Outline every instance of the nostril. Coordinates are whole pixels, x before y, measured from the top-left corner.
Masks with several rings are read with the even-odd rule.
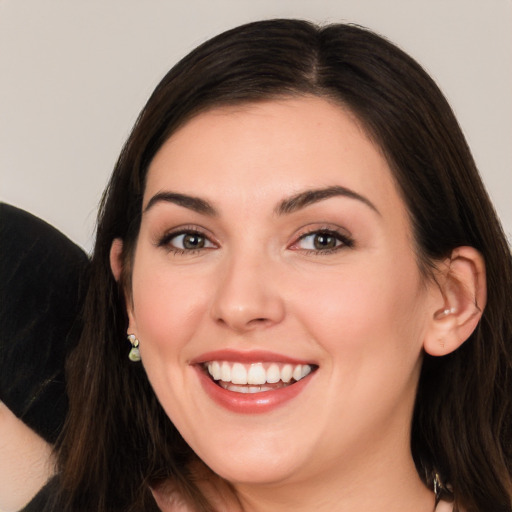
[[[271,320],[267,318],[262,317],[260,318],[256,318],[249,321],[247,325],[250,326],[256,326],[260,325],[262,326],[271,323]]]
[[[240,332],[257,328],[263,328],[281,322],[284,317],[284,306],[279,294],[266,287],[234,286],[238,283],[231,282],[220,288],[214,298],[211,308],[211,315],[218,326],[227,327]]]
[[[236,318],[230,317],[226,318],[220,317],[216,319],[218,325],[232,329],[239,332],[248,331],[259,328],[263,328],[272,324],[272,320],[270,318],[262,317],[253,318],[248,320],[245,318]]]

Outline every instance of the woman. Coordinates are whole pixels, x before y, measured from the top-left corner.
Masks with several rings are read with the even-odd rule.
[[[304,21],[276,20],[243,25],[208,41],[178,63],[159,84],[139,118],[117,164],[101,206],[83,336],[69,368],[71,411],[59,448],[65,505],[72,510],[158,510],[196,510],[463,511],[511,511],[510,386],[512,326],[510,251],[457,122],[439,90],[417,63],[383,38],[359,27],[336,25],[319,28]]]

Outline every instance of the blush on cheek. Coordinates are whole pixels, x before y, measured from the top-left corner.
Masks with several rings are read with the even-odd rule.
[[[317,285],[309,295],[307,303],[301,305],[308,309],[300,316],[308,321],[310,331],[318,334],[317,339],[324,345],[329,339],[333,346],[324,348],[339,350],[342,345],[348,351],[355,350],[354,356],[359,351],[375,350],[380,351],[388,350],[393,351],[398,348],[404,339],[410,339],[417,331],[417,310],[419,283],[417,275],[411,275],[403,280],[392,279],[388,276],[397,276],[387,268],[374,269],[369,266],[364,272],[357,272],[349,276],[340,276],[321,286]]]
[[[175,352],[193,336],[199,322],[198,313],[200,307],[190,294],[182,293],[175,287],[166,284],[161,281],[153,283],[148,282],[134,298],[134,318],[136,326],[136,331],[141,344],[140,349],[143,356],[150,351],[155,351],[162,355],[172,356]]]

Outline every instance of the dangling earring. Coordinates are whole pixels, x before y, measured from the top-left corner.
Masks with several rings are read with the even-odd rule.
[[[139,341],[134,334],[130,334],[126,337],[132,346],[128,356],[131,361],[134,362],[139,362],[141,359],[139,348]]]

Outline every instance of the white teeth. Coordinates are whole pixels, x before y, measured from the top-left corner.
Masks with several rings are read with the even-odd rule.
[[[221,373],[220,380],[227,382],[231,382],[231,367],[229,363],[225,362],[223,362],[221,366]]]
[[[242,393],[247,394],[253,394],[272,390],[273,388],[266,386],[249,386],[235,385],[230,383],[220,382],[221,387],[230,391]]]
[[[301,379],[302,375],[302,365],[297,365],[294,369],[292,374],[293,378],[297,381]]]
[[[292,380],[299,381],[311,373],[312,369],[311,365],[295,365],[287,364],[281,365],[277,363],[266,364],[261,362],[245,365],[241,363],[232,363],[225,361],[211,361],[206,366],[209,373],[214,380],[227,384],[231,383],[228,387],[222,386],[234,391],[255,393],[269,390],[274,388],[262,385],[267,384],[276,384],[281,381],[286,384]]]
[[[231,385],[226,388],[226,389],[230,389],[229,390],[241,393],[249,393],[249,387],[233,385]]]
[[[307,376],[312,371],[310,366],[308,365],[302,365],[302,369],[301,378],[303,378]]]
[[[281,373],[281,380],[286,383],[287,383],[292,379],[293,373],[293,368],[289,363],[282,368]]]
[[[210,373],[214,380],[219,380],[221,377],[220,368],[220,364],[216,361],[214,361],[208,365],[209,374]]]
[[[255,363],[257,364],[252,364],[248,372],[247,377],[247,384],[259,385],[263,384],[267,381],[267,377],[265,369],[261,363]]]
[[[281,379],[281,373],[278,365],[274,363],[267,369],[266,376],[266,382],[271,383],[276,383],[280,381]]]
[[[232,368],[231,373],[231,382],[234,384],[247,384],[247,371],[244,366],[240,363],[235,363]]]

